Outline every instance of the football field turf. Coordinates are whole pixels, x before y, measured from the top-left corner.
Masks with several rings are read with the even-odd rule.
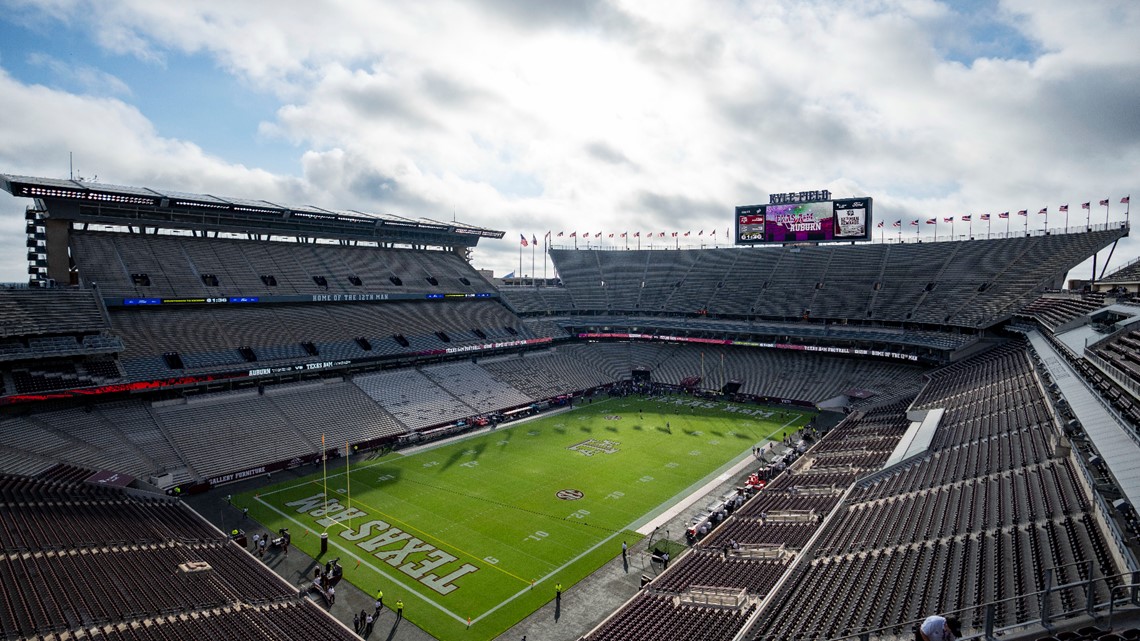
[[[810,420],[811,412],[737,405],[682,396],[596,400],[559,413],[509,425],[478,435],[403,454],[390,454],[327,473],[327,485],[321,473],[238,498],[254,518],[274,532],[281,527],[290,527],[294,545],[315,557],[321,532],[328,532],[329,552],[322,560],[339,557],[347,579],[371,595],[383,588],[387,607],[402,598],[408,618],[438,638],[480,641],[496,636],[553,598],[556,582],[567,589],[619,554],[623,539],[631,545],[641,537],[632,531],[750,453],[752,446],[782,437]]]

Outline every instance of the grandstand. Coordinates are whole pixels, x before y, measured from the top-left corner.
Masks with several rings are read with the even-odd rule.
[[[803,447],[785,469],[765,460],[767,485],[636,593],[611,595],[604,618],[568,633],[586,639],[767,639],[910,638],[913,622],[932,612],[956,612],[969,634],[1030,638],[1104,622],[1104,608],[1140,605],[1124,597],[1135,582],[1140,418],[1140,313],[1122,294],[1058,292],[1067,270],[1128,234],[1128,226],[981,241],[647,251],[551,250],[561,286],[496,288],[466,261],[477,240],[504,234],[475,226],[162,190],[1,175],[0,188],[28,199],[29,286],[0,290],[0,474],[4,638],[196,638],[225,632],[237,638],[349,638],[349,633],[165,492],[203,492],[231,481],[310,464],[348,443],[364,451],[405,445],[540,411],[556,399],[614,386],[640,372],[668,390],[842,411],[840,424]],[[162,572],[198,560],[212,567],[209,580],[169,581]],[[127,490],[98,489],[82,481],[105,472],[127,478]],[[131,590],[106,590],[108,573],[125,565],[138,570],[122,580]],[[79,575],[87,578],[89,593],[61,598],[57,589]]]

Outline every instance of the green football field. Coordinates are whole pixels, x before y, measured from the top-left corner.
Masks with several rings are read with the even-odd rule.
[[[496,636],[553,598],[555,583],[567,589],[619,554],[623,539],[631,545],[641,537],[633,531],[750,453],[753,446],[797,429],[811,418],[811,413],[672,397],[607,399],[405,455],[390,454],[330,472],[287,483],[237,498],[268,529],[290,528],[295,546],[316,557],[320,532],[328,532],[330,552],[323,558],[340,557],[346,578],[370,595],[383,588],[387,606],[402,598],[406,617],[438,638],[482,641]]]

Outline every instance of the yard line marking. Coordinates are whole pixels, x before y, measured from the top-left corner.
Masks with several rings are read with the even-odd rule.
[[[481,557],[467,551],[460,547],[433,536],[400,519],[392,516],[385,512],[377,510],[377,514],[393,522],[402,526],[403,531],[408,532],[414,532],[420,535],[423,540],[437,544],[437,547],[441,549],[453,549],[468,556],[471,560],[478,561],[483,561]],[[492,569],[496,570],[516,579],[525,584],[529,584],[528,580],[504,569],[495,564],[486,564]],[[344,523],[333,518],[334,523],[340,525],[346,529],[350,529]],[[372,506],[365,506],[372,510]]]

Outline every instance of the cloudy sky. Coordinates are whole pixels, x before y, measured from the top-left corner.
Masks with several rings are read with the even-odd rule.
[[[1083,201],[1093,201],[1092,223],[1105,222],[1099,199],[1110,199],[1112,220],[1124,220],[1120,198],[1140,189],[1140,3],[1135,0],[962,0],[776,0],[687,2],[679,0],[491,0],[392,2],[73,0],[0,0],[0,173],[67,178],[71,153],[76,174],[104,182],[467,222],[507,232],[504,240],[481,242],[473,262],[500,275],[518,268],[519,236],[601,232],[604,245],[609,233],[713,231],[721,244],[735,205],[767,202],[768,193],[828,188],[836,195],[873,195],[879,221],[973,216],[974,233],[985,233],[979,214],[994,213],[993,232],[1006,231],[996,212],[1030,210],[1012,225],[1035,228],[1065,223],[1058,207],[1069,204],[1071,224],[1084,223]],[[22,217],[28,201],[0,194],[0,282],[26,279]],[[1140,243],[1129,239],[1115,252],[1113,267],[1140,256]]]

